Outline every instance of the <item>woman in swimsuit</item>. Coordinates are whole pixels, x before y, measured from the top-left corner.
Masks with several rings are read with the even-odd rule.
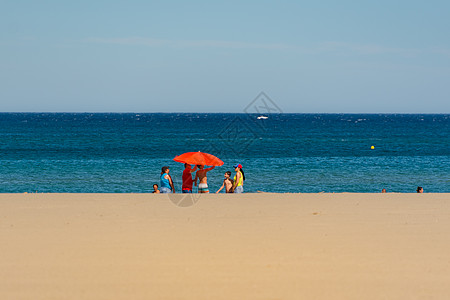
[[[169,174],[169,167],[165,166],[161,168],[163,169],[162,170],[160,178],[160,193],[175,193],[175,191],[172,179],[170,175]]]
[[[234,193],[242,193],[244,192],[243,185],[245,178],[244,172],[241,164],[238,164],[234,166],[236,173],[236,174],[234,177],[234,182],[233,187],[232,189]]]

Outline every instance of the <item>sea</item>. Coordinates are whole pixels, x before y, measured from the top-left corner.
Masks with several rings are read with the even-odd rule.
[[[414,193],[418,186],[422,186],[425,193],[450,193],[450,114],[290,114],[278,113],[268,114],[268,119],[259,119],[257,114],[189,113],[0,113],[0,193],[150,193],[154,183],[159,183],[161,167],[168,166],[177,191],[181,191],[182,164],[172,161],[174,157],[186,152],[202,151],[219,157],[225,164],[208,172],[208,183],[212,193],[221,187],[225,171],[234,171],[233,164],[242,164],[246,179],[244,185],[245,192],[305,193],[336,192],[377,193],[384,188],[389,192]]]

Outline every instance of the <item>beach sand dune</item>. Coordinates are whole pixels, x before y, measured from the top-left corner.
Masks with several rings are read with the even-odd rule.
[[[179,207],[165,195],[140,194],[0,194],[0,299],[203,299],[448,299],[450,292],[450,194],[265,194],[234,195],[202,195],[192,207]]]

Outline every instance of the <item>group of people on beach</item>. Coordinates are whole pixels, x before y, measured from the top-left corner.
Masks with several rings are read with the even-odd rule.
[[[193,169],[190,164],[185,163],[185,168],[182,175],[182,193],[193,193],[193,188],[194,186],[198,187],[198,193],[209,193],[209,189],[207,181],[207,173],[216,167],[205,168],[203,165],[196,165]],[[226,193],[243,193],[244,191],[243,185],[245,180],[243,168],[241,164],[238,164],[233,167],[236,173],[232,180],[231,175],[232,175],[231,171],[225,172],[222,186],[215,192],[218,193],[224,189]],[[168,166],[164,166],[161,171],[160,182],[160,187],[156,184],[153,185],[154,193],[175,193],[174,183],[171,176],[169,175],[170,169]],[[192,178],[192,175],[195,171],[195,179]]]
[[[207,173],[215,168],[214,166],[207,168],[203,165],[196,165],[193,169],[190,164],[184,163],[185,168],[182,174],[182,193],[193,193],[193,188],[194,186],[198,187],[198,193],[209,193],[209,187],[207,181]],[[243,185],[245,180],[243,168],[241,164],[233,166],[236,173],[232,179],[231,177],[232,173],[229,171],[225,172],[222,186],[215,192],[218,193],[225,189],[225,193],[243,193],[244,191]],[[173,180],[169,174],[170,170],[169,166],[164,166],[161,171],[160,180],[160,187],[157,183],[153,185],[154,193],[176,193]],[[418,186],[416,190],[417,193],[423,193],[423,187]],[[384,187],[380,193],[386,193],[387,191]],[[192,173],[195,173],[195,179],[192,178]]]

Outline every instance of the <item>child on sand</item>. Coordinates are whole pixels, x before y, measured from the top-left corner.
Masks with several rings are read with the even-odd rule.
[[[228,171],[224,174],[225,180],[224,178],[223,183],[219,190],[215,193],[219,193],[225,186],[225,192],[228,193],[232,193],[232,189],[234,181],[230,178],[232,172]]]
[[[160,193],[160,191],[158,189],[158,184],[154,184],[153,187],[154,191],[151,193]]]

